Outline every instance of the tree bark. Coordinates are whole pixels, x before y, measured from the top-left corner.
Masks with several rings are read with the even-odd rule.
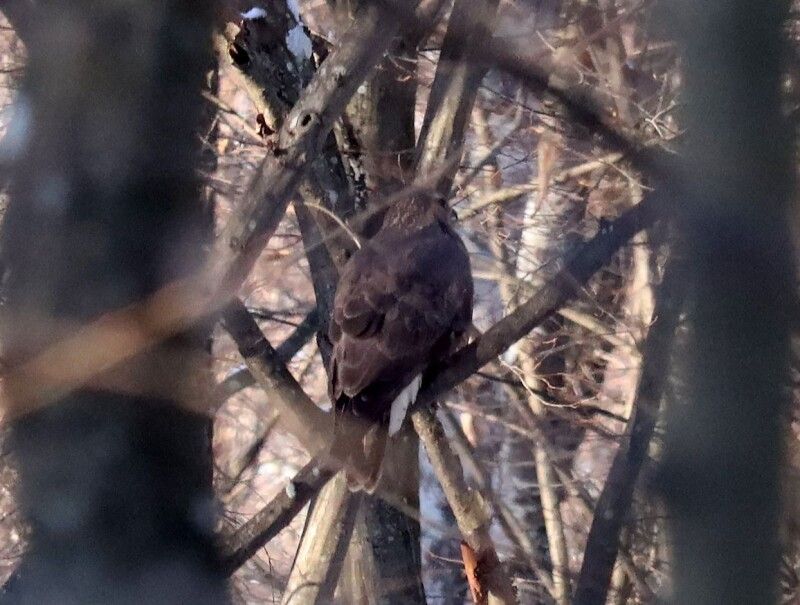
[[[685,180],[680,219],[687,243],[683,251],[690,270],[687,277],[688,343],[681,356],[686,401],[671,406],[667,424],[666,453],[659,479],[668,507],[671,533],[674,603],[770,603],[777,597],[779,474],[782,415],[788,402],[790,309],[796,304],[788,230],[788,211],[795,177],[789,133],[782,109],[782,73],[783,29],[788,2],[715,1],[679,3],[671,16],[683,48],[685,124],[690,134],[683,145],[682,174]]]
[[[141,301],[165,284],[199,268],[209,223],[195,175],[198,164],[197,133],[202,121],[201,85],[210,61],[211,2],[168,0],[164,2],[45,2],[26,32],[29,60],[20,98],[30,112],[25,149],[17,159],[11,203],[3,227],[3,254],[7,267],[8,321],[3,328],[7,359],[12,368],[52,346],[66,330],[93,322],[101,315]],[[20,505],[31,527],[30,548],[12,592],[3,595],[5,602],[66,603],[98,602],[226,603],[226,589],[213,542],[214,511],[207,416],[188,409],[201,409],[210,381],[206,368],[195,364],[204,357],[207,333],[200,327],[178,335],[106,373],[98,382],[127,386],[125,393],[82,384],[68,393],[60,392],[49,406],[29,412],[20,381],[9,383],[8,401],[14,414],[13,446],[20,468]],[[128,326],[146,331],[148,326],[134,322]]]

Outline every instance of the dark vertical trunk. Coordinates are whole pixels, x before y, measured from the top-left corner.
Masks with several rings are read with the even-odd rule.
[[[780,101],[782,28],[787,2],[718,1],[701,3],[684,2],[673,13],[683,41],[687,137],[682,167],[686,178],[681,219],[687,238],[690,335],[685,356],[686,405],[672,405],[662,479],[672,525],[675,603],[769,603],[776,598],[778,561],[777,512],[782,413],[788,397],[789,309],[796,295],[790,281],[792,272],[786,216],[792,189],[791,149]]]
[[[210,226],[208,209],[200,199],[195,171],[198,159],[197,134],[201,119],[200,86],[209,63],[211,2],[180,0],[101,3],[84,1],[44,3],[28,38],[29,63],[21,98],[29,111],[26,146],[18,162],[3,237],[9,317],[4,334],[7,358],[12,367],[39,354],[62,335],[109,312],[141,301],[163,285],[196,269],[202,263],[202,244]],[[86,385],[32,412],[11,388],[9,402],[21,415],[13,425],[13,443],[20,470],[20,504],[31,527],[30,548],[10,601],[30,603],[225,603],[225,583],[217,568],[213,537],[214,522],[208,418],[196,412],[205,377],[197,362],[206,345],[206,331],[198,328],[131,360],[103,377],[106,388]]]

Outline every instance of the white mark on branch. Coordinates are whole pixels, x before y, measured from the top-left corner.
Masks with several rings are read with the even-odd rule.
[[[246,20],[253,20],[264,19],[267,17],[267,13],[265,9],[258,7],[253,7],[246,12],[241,14],[242,18]]]
[[[295,27],[289,30],[286,37],[286,45],[290,52],[300,61],[308,60],[312,55],[312,44],[310,39],[305,30],[299,11],[299,7],[296,0],[287,0],[287,7],[292,14],[296,23]]]

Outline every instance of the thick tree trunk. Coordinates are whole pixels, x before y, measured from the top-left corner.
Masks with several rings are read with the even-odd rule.
[[[4,327],[7,360],[12,366],[37,356],[60,337],[110,311],[139,302],[165,284],[196,269],[202,261],[201,244],[209,223],[194,172],[198,162],[197,134],[201,119],[201,86],[209,61],[211,2],[170,0],[163,2],[45,2],[28,34],[29,65],[20,99],[30,117],[25,148],[19,158],[3,235],[3,253],[7,268],[8,320]],[[29,411],[11,383],[8,393],[9,411],[18,416],[13,427],[13,443],[20,470],[20,505],[31,527],[30,550],[8,602],[43,603],[225,603],[227,596],[213,544],[214,517],[208,418],[201,412],[208,380],[202,367],[206,332],[200,329],[178,336],[96,379],[97,383],[60,396],[46,408]],[[131,330],[147,330],[146,317]]]
[[[787,229],[794,168],[781,100],[783,24],[788,2],[717,1],[680,3],[672,13],[684,45],[685,125],[688,129],[683,163],[684,189],[676,188],[683,204],[681,218],[687,240],[689,337],[687,348],[680,358],[685,365],[686,405],[672,405],[668,420],[667,451],[661,475],[672,531],[673,602],[746,604],[774,602],[777,595],[778,547],[778,476],[782,443],[781,418],[789,395],[789,311],[796,303]]]

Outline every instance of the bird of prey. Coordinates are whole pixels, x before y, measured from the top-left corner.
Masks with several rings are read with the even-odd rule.
[[[348,435],[357,445],[349,451],[348,482],[351,489],[373,491],[379,480],[387,438],[400,429],[409,407],[414,401],[427,371],[451,352],[471,325],[473,298],[473,283],[467,250],[451,223],[450,213],[444,200],[427,195],[417,195],[397,202],[387,212],[380,230],[351,257],[343,269],[335,297],[329,336],[333,346],[329,376],[329,392],[337,415],[351,414],[361,418],[357,435]]]

